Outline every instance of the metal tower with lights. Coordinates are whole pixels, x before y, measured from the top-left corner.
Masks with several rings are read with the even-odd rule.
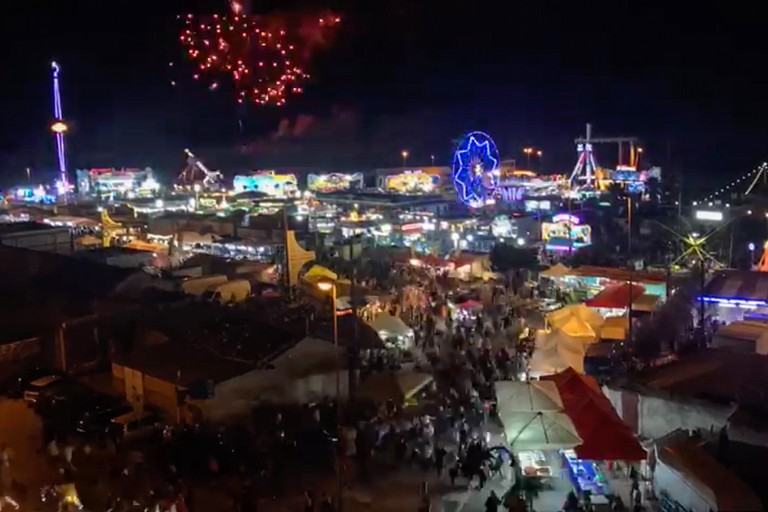
[[[618,144],[618,165],[622,165],[623,161],[625,143],[629,144],[629,161],[630,167],[636,168],[639,159],[639,155],[643,152],[642,148],[637,147],[638,138],[634,137],[608,137],[592,138],[592,125],[587,122],[585,137],[574,139],[577,146],[578,157],[577,162],[571,175],[569,181],[571,187],[582,188],[589,190],[596,188],[595,172],[598,168],[593,153],[593,144],[597,144],[614,143]]]
[[[51,65],[52,70],[53,92],[54,121],[51,127],[56,142],[57,156],[60,174],[60,182],[63,190],[68,192],[68,180],[66,163],[65,144],[65,135],[68,130],[68,127],[63,118],[60,90],[60,66],[54,61]]]

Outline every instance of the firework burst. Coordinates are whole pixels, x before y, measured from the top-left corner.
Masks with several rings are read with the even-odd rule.
[[[188,60],[194,65],[193,79],[206,81],[209,90],[216,90],[230,84],[239,103],[252,102],[258,105],[283,106],[290,94],[301,94],[309,76],[306,70],[314,51],[325,43],[340,22],[340,18],[331,12],[311,16],[302,14],[288,15],[255,16],[244,13],[237,2],[232,2],[231,8],[227,13],[204,16],[189,14],[180,17],[184,24],[179,38]]]

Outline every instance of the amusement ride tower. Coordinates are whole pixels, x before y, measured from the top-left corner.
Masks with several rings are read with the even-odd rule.
[[[53,92],[54,121],[51,127],[56,142],[57,156],[60,174],[60,180],[61,186],[64,191],[68,191],[68,180],[66,163],[65,144],[65,135],[69,128],[63,119],[60,91],[60,66],[54,61],[51,65],[52,70]]]

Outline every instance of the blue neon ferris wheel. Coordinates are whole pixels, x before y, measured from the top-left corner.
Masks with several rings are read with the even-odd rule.
[[[492,199],[498,185],[500,171],[498,167],[500,160],[499,154],[493,139],[488,135],[482,132],[472,132],[465,136],[458,146],[454,155],[452,170],[453,183],[460,201],[469,206],[475,208],[484,206]]]

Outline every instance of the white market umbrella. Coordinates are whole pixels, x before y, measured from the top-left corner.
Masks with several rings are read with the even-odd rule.
[[[517,412],[504,419],[505,435],[510,446],[517,451],[570,449],[583,443],[568,416],[561,412]]]

